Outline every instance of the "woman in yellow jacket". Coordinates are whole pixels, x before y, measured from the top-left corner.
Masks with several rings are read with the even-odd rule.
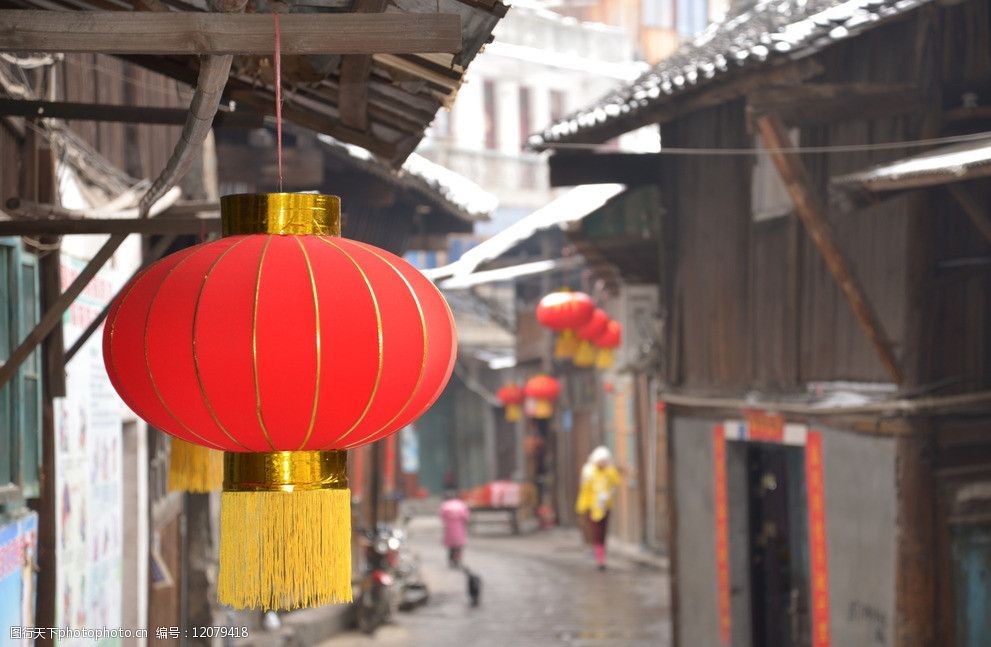
[[[596,561],[600,571],[605,569],[607,525],[609,513],[614,501],[616,489],[620,482],[620,473],[613,465],[612,456],[608,448],[601,446],[592,451],[582,471],[578,498],[576,502],[576,512],[586,518]]]

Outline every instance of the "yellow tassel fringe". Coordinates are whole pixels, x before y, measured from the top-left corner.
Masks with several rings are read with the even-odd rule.
[[[548,419],[554,416],[553,402],[549,400],[539,399],[535,401],[533,409],[533,417],[536,419]]]
[[[558,359],[565,359],[573,357],[579,345],[579,339],[573,330],[566,329],[558,335],[555,346],[554,356]]]
[[[589,367],[595,365],[597,350],[596,348],[590,341],[582,340],[574,357],[574,365],[580,367]]]
[[[220,490],[223,482],[223,455],[221,451],[208,448],[173,437],[171,443],[168,487],[169,491],[183,491],[201,493]]]
[[[607,369],[612,367],[614,362],[614,354],[612,349],[603,348],[598,350],[596,358],[596,367],[599,369]]]
[[[505,408],[505,420],[508,422],[517,422],[521,417],[522,412],[520,404],[507,404]]]
[[[220,603],[235,608],[288,609],[350,602],[352,598],[351,569],[351,518],[349,489],[315,489],[300,491],[224,491],[221,500],[221,525],[218,597]]]

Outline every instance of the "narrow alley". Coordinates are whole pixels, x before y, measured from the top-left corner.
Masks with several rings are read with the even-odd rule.
[[[410,539],[414,551],[419,555],[431,596],[428,604],[408,613],[399,613],[392,623],[379,629],[372,638],[352,631],[323,642],[320,647],[358,647],[363,645],[418,647],[498,647],[570,645],[576,647],[601,647],[621,645],[628,647],[664,647],[669,644],[670,622],[669,591],[666,572],[654,564],[646,564],[613,554],[606,572],[597,571],[590,556],[584,553],[578,534],[574,529],[561,529],[521,536],[506,535],[497,525],[471,536],[465,558],[466,565],[483,577],[482,601],[478,608],[469,607],[463,573],[447,568],[445,552],[440,544],[440,524],[433,517],[415,517],[410,524]]]

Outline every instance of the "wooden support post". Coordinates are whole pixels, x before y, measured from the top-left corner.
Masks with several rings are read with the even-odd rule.
[[[947,185],[947,189],[963,210],[978,231],[991,243],[991,219],[977,201],[970,190],[962,184],[958,183],[952,183]]]
[[[104,122],[177,125],[184,125],[189,111],[183,108],[154,107],[55,101],[40,101],[0,98],[0,115],[36,118],[52,118]],[[218,111],[213,121],[214,127],[241,128],[261,128],[264,124],[264,116],[258,113],[246,111],[231,112],[227,111]]]
[[[88,218],[25,220],[0,220],[0,236],[24,236],[57,235],[135,233],[149,235],[186,234],[212,233],[220,231],[220,217],[205,218],[185,217],[180,218],[156,217],[143,219],[137,218]]]
[[[71,11],[4,10],[0,12],[0,51],[69,52],[126,54],[189,55],[202,54],[271,55],[273,46],[273,21],[270,14],[242,14],[190,12]],[[390,12],[377,14],[318,13],[281,15],[283,55],[324,54],[370,54],[457,53],[462,47],[461,20],[459,14]]]
[[[361,131],[368,131],[368,113],[367,109],[368,83],[372,65],[372,56],[367,55],[342,55],[340,66],[340,96],[339,107],[341,122],[344,126]],[[388,0],[355,0],[351,11],[357,13],[372,14],[384,12],[388,4]]]
[[[37,324],[13,352],[9,358],[0,368],[0,389],[10,381],[22,364],[55,327],[61,323],[63,314],[123,242],[129,234],[114,234],[104,244],[97,253],[88,263],[68,288],[59,296]]]
[[[70,348],[65,352],[63,362],[67,364],[100,326],[107,316],[113,299],[110,301],[79,336]],[[160,258],[178,236],[172,235],[161,238],[149,252],[139,268],[135,270],[123,285],[127,285],[141,271],[146,267]]]
[[[846,258],[836,244],[823,207],[811,188],[806,169],[796,154],[788,151],[792,146],[785,127],[779,117],[769,115],[758,118],[757,125],[763,141],[793,202],[798,215],[862,328],[871,342],[887,372],[896,384],[903,382],[902,373],[880,322],[854,275]]]
[[[910,84],[856,83],[802,83],[797,84],[763,87],[748,96],[748,113],[751,118],[773,114],[792,126],[837,122],[838,121],[921,112],[924,107],[922,96],[918,88]]]
[[[656,183],[660,180],[662,154],[652,153],[580,152],[565,151],[553,154],[549,159],[550,186],[556,187],[592,184],[620,183],[629,186]]]

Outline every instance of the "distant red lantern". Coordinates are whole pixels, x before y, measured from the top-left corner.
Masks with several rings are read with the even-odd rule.
[[[529,379],[524,388],[525,395],[530,401],[528,411],[533,418],[542,419],[552,418],[554,410],[554,403],[559,397],[561,390],[560,382],[552,377],[541,373]]]
[[[510,383],[500,388],[496,393],[497,397],[504,406],[505,410],[505,418],[507,422],[517,422],[521,417],[522,411],[521,406],[525,397],[524,390],[517,383]]]
[[[225,451],[218,595],[221,603],[238,608],[288,608],[351,600],[350,519],[345,450],[381,439],[413,421],[436,400],[451,375],[457,350],[453,318],[442,295],[416,268],[384,250],[338,237],[340,208],[337,197],[312,194],[264,194],[223,197],[220,204],[225,238],[187,248],[150,266],[127,285],[111,306],[104,332],[104,358],[111,381],[128,406],[154,426],[182,440]]]
[[[588,322],[577,331],[577,336],[581,340],[579,346],[575,354],[574,365],[582,367],[587,367],[591,366],[595,363],[596,351],[593,341],[605,331],[610,320],[608,314],[603,310],[597,307],[588,321]]]
[[[621,344],[622,332],[622,325],[618,322],[614,320],[610,320],[605,329],[593,342],[598,349],[595,362],[597,368],[602,369],[610,368],[613,364],[614,360],[614,350]]]
[[[577,348],[578,342],[574,331],[586,323],[592,315],[595,308],[594,303],[587,294],[580,292],[572,292],[563,290],[551,293],[542,298],[536,309],[536,318],[541,325],[559,333],[555,347],[555,357],[560,358],[571,357]]]

